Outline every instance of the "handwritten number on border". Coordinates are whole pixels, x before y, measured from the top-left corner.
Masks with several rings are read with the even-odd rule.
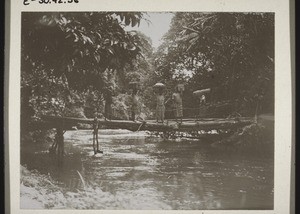
[[[23,5],[27,6],[31,4],[29,3],[37,2],[39,4],[49,4],[53,3],[57,4],[68,3],[79,3],[79,0],[38,0],[40,1],[34,0],[23,0]]]

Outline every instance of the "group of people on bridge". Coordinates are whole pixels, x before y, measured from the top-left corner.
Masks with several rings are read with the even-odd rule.
[[[176,122],[182,122],[183,116],[183,102],[182,98],[183,98],[184,85],[180,84],[176,85],[175,89],[171,97],[165,101],[165,85],[161,83],[156,83],[153,87],[156,98],[156,123],[164,123],[165,117],[165,113],[166,109],[165,105],[171,100],[173,101],[173,110]],[[141,117],[141,105],[138,93],[140,89],[139,88],[139,82],[132,82],[129,84],[132,92],[131,95],[131,109],[130,118],[133,122],[139,120],[141,121],[145,120]],[[112,97],[113,95],[113,91],[112,87],[105,88],[104,95],[105,103],[104,114],[105,120],[111,120],[113,115],[112,106],[113,101]],[[200,106],[206,104],[206,98],[203,92],[203,90],[194,92],[194,95],[199,98],[200,102]],[[208,92],[211,90],[206,88],[204,92]]]
[[[164,85],[160,83],[157,83],[157,84],[153,86],[156,88],[155,92],[156,94],[157,102],[156,109],[156,120],[157,124],[159,122],[164,123],[165,115],[165,104],[171,99],[173,102],[173,110],[176,122],[178,122],[182,123],[183,113],[183,102],[182,98],[183,98],[184,85],[182,84],[178,84],[175,88],[175,90],[170,99],[168,99],[165,103],[164,92]],[[204,94],[202,94],[200,98],[200,106],[205,104],[206,102],[206,98]],[[196,93],[193,95],[197,95]]]

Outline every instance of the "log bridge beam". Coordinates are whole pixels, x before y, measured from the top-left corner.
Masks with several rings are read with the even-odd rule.
[[[120,120],[110,120],[98,119],[98,124],[107,128],[116,129],[126,129],[132,131],[140,131],[144,130],[149,131],[157,131],[161,132],[168,131],[180,131],[184,132],[189,131],[198,131],[202,130],[207,131],[217,129],[233,129],[245,126],[255,122],[254,118],[245,118],[230,119],[216,118],[205,118],[197,121],[193,120],[184,119],[181,124],[171,120],[166,123],[157,123],[153,120],[149,120],[142,122],[138,121]],[[57,127],[57,125],[63,125],[64,129],[69,129],[73,126],[80,124],[93,124],[94,119],[88,119],[67,117],[47,116],[43,116],[42,119],[45,123],[46,121],[49,126]]]
[[[119,120],[111,120],[97,119],[98,125],[106,128],[117,129],[125,129],[133,131],[147,131],[168,132],[172,132],[177,131],[181,132],[196,131],[224,130],[225,129],[236,129],[250,124],[255,122],[255,118],[241,118],[235,119],[213,118],[203,118],[203,119],[196,121],[192,119],[183,119],[183,123],[178,123],[174,121],[167,121],[167,123],[157,123],[153,120],[150,120],[141,122],[137,121]],[[96,121],[93,119],[88,119],[67,117],[49,116],[43,116],[41,122],[34,124],[32,124],[31,129],[45,129],[56,128],[56,134],[55,141],[49,151],[55,153],[61,158],[64,154],[64,139],[63,135],[65,131],[76,125],[81,124],[89,124],[93,125]]]

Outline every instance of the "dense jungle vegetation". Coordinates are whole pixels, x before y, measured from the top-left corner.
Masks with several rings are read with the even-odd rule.
[[[274,114],[274,13],[175,13],[168,31],[163,38],[163,42],[156,51],[152,46],[150,38],[138,31],[131,31],[125,30],[126,26],[138,26],[142,20],[147,18],[146,13],[136,12],[84,12],[26,13],[22,13],[21,63],[21,119],[23,123],[39,119],[42,114],[92,118],[96,114],[103,118],[104,104],[104,96],[108,87],[113,88],[113,113],[115,118],[128,119],[130,112],[130,82],[140,82],[140,93],[143,118],[153,118],[155,111],[155,100],[152,86],[158,82],[164,83],[167,89],[166,98],[170,97],[176,84],[181,83],[185,84],[183,104],[185,116],[191,116],[189,109],[197,108],[197,101],[192,95],[193,91],[206,88],[211,88],[211,92],[207,98],[210,104],[230,103],[210,117],[225,116],[236,114],[243,116],[252,116],[263,113]],[[167,104],[167,112],[171,108]]]

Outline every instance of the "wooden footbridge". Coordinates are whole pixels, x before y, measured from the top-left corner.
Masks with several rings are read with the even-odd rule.
[[[250,124],[255,122],[254,118],[249,118],[243,117],[227,119],[223,118],[205,118],[194,120],[196,119],[184,119],[179,123],[174,120],[168,120],[163,123],[158,123],[154,120],[139,121],[119,120],[92,119],[78,118],[66,117],[50,116],[42,116],[42,121],[38,123],[31,124],[30,127],[32,129],[47,129],[56,128],[56,139],[54,143],[50,149],[50,151],[57,153],[59,156],[63,156],[64,152],[64,139],[63,135],[66,130],[70,130],[71,128],[80,124],[89,124],[93,126],[93,145],[95,153],[99,152],[98,137],[98,128],[119,129],[125,129],[133,131],[140,131],[163,132],[165,133],[170,132],[184,132],[203,131],[218,130],[216,131],[225,130],[233,130]],[[97,141],[97,149],[94,147]]]
[[[163,123],[158,123],[154,120],[139,121],[121,120],[112,120],[98,119],[97,121],[100,126],[111,129],[126,129],[132,131],[157,131],[161,132],[168,131],[183,131],[181,132],[190,131],[198,131],[202,130],[207,131],[211,130],[228,129],[233,129],[247,125],[248,125],[254,122],[254,118],[239,117],[241,118],[233,118],[229,119],[221,118],[215,118],[191,119],[183,119],[182,123],[179,123],[174,120],[168,120]],[[69,117],[43,116],[42,119],[47,126],[55,128],[61,127],[65,130],[69,129],[80,124],[94,124],[94,119],[75,118]]]

